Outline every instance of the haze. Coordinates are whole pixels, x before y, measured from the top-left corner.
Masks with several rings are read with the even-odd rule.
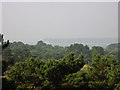
[[[36,2],[4,2],[2,8],[2,31],[6,40],[15,41],[22,41],[26,43],[33,44],[40,40],[42,40],[46,38],[117,38],[118,34],[118,10],[117,1],[116,3],[112,2],[111,3],[107,2],[97,2],[99,3],[91,2],[92,3],[84,2]]]

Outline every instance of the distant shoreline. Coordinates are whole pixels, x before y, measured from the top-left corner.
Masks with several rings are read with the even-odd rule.
[[[115,43],[118,43],[118,39],[116,38],[80,38],[66,39],[59,39],[47,38],[42,41],[47,42],[52,45],[54,46],[57,45],[64,47],[69,46],[72,44],[77,43],[81,44],[80,43],[84,45],[88,45],[90,48],[94,46],[100,46],[104,48],[106,48],[107,45]]]
[[[105,47],[111,44],[115,44],[118,43],[118,38],[75,38],[69,39],[71,38],[63,39],[59,39],[51,38],[47,38],[42,40],[41,39],[34,42],[36,43],[34,44],[29,43],[29,41],[24,42],[26,41],[16,41],[18,40],[11,42],[10,40],[11,43],[16,42],[23,42],[24,44],[35,45],[36,45],[38,41],[42,41],[47,44],[49,44],[53,46],[57,46],[56,45],[64,47],[70,46],[72,44],[76,43],[86,45],[91,49],[93,46],[100,46],[104,48],[107,48]]]

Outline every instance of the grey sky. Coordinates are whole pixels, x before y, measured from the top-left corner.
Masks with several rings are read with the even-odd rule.
[[[56,2],[46,3],[41,2],[37,3],[31,2],[33,3],[28,2],[18,3],[13,2],[11,3],[3,3],[2,11],[3,17],[2,16],[3,31],[2,31],[5,36],[5,39],[9,39],[11,41],[23,41],[27,43],[31,43],[46,38],[98,38],[117,37],[118,35],[118,10],[117,3],[98,3],[90,2],[92,3],[84,2],[86,3],[80,2],[74,2],[68,3],[63,2],[54,3]]]

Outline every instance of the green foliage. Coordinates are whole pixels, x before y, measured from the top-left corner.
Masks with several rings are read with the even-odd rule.
[[[114,43],[116,44],[111,44],[106,47],[107,50],[117,50],[120,45],[120,43]]]
[[[33,88],[37,87],[46,88],[46,87],[53,88],[57,88],[61,86],[62,81],[65,76],[65,75],[76,72],[82,68],[84,64],[83,60],[83,56],[81,54],[76,60],[74,57],[74,53],[71,53],[63,59],[57,60],[49,60],[46,62],[42,62],[44,61],[37,59],[39,58],[34,59],[32,58],[28,59],[23,62],[19,62],[14,65],[9,71],[7,75],[8,80],[16,81],[15,82],[15,83],[17,86],[17,88],[21,87],[22,88],[28,88],[32,87]]]
[[[96,52],[95,51],[100,55],[104,55],[105,53],[103,48],[99,46],[93,46],[91,50],[92,53]]]
[[[8,64],[9,64],[7,60],[3,60],[5,61],[2,61],[2,75],[4,75],[4,73],[7,69],[8,68]],[[0,61],[0,63],[1,63],[1,62]]]
[[[113,89],[116,90],[120,90],[120,80],[116,85],[117,86]]]
[[[114,89],[116,90],[120,88],[119,84],[120,78],[120,65],[113,55],[111,56],[101,56],[94,52],[92,57],[92,63],[91,63],[86,67],[88,67],[85,72],[85,69],[81,69],[84,65],[84,59],[82,54],[77,58],[75,58],[75,54],[73,53],[71,53],[66,56],[62,59],[57,60],[53,59],[50,59],[46,61],[39,60],[37,57],[36,59],[30,58],[22,62],[19,62],[14,65],[9,71],[7,77],[8,80],[13,81],[14,81],[17,88],[38,88],[42,89],[49,88],[53,89],[64,88],[70,88],[89,89],[99,89],[103,90],[110,89]]]
[[[76,58],[80,55],[78,54],[83,54],[84,56],[84,62],[86,63],[91,62],[91,53],[89,48],[86,44],[85,46],[82,44],[72,44],[71,46],[67,47],[55,46],[50,45],[45,43],[42,41],[38,41],[36,45],[31,45],[25,44],[21,42],[17,42],[9,43],[11,44],[7,47],[10,49],[10,52],[9,51],[5,53],[9,53],[11,54],[9,55],[4,55],[4,57],[8,58],[8,60],[9,61],[11,60],[9,60],[10,58],[14,58],[12,59],[14,64],[19,61],[24,61],[29,58],[32,57],[36,58],[39,57],[37,58],[45,60],[52,59],[61,59],[67,55],[68,53],[75,52]]]
[[[43,81],[44,81],[44,63],[43,61],[39,61],[38,59],[29,58],[31,59],[28,59],[23,62],[19,62],[14,65],[15,66],[11,68],[8,73],[8,79],[11,80],[15,81],[15,83],[17,86],[17,88],[21,87],[22,88],[28,88],[32,87],[33,88],[39,86],[41,86]]]
[[[110,68],[108,72],[107,76],[109,79],[108,83],[109,87],[115,88],[119,88],[120,90],[120,84],[119,86],[120,82],[120,64],[111,64]]]
[[[74,88],[85,89],[83,90],[88,89],[89,89],[88,84],[87,86],[88,79],[86,77],[86,73],[81,71],[78,71],[78,72],[66,75],[64,79],[64,83],[61,85],[64,87],[70,88]]]
[[[65,59],[55,60],[50,61],[52,60],[50,60],[47,64],[48,68],[47,66],[46,75],[46,76],[48,79],[48,80],[52,82],[52,83],[55,87],[59,87],[60,86],[62,82],[62,78],[66,75],[70,73],[73,73],[79,70],[81,69],[79,68],[82,68],[84,64],[83,60],[83,56],[81,55],[80,54],[79,58],[75,59],[74,57],[74,53],[71,53],[64,58]]]
[[[14,42],[10,44],[9,47],[11,51],[11,57],[14,58],[14,63],[18,62],[19,61],[24,61],[29,58],[30,58],[30,48],[29,50],[30,46],[28,45],[23,44],[25,43],[19,42]]]
[[[78,58],[75,59],[75,57],[74,53],[69,53],[71,54],[67,54],[69,55],[64,58],[66,64],[67,64],[71,67],[73,67],[69,69],[69,72],[71,73],[78,72],[76,71],[80,70],[80,68],[82,68],[85,63],[84,62],[84,58],[82,54],[80,54]]]
[[[84,55],[84,59],[85,63],[91,62],[90,58],[91,60],[91,53],[89,48],[86,44],[85,47],[83,44],[79,44],[75,43],[76,44],[73,44],[68,47],[66,47],[67,51],[66,50],[67,53],[74,52],[75,52],[76,57],[80,56],[79,55],[79,54],[83,54]]]
[[[115,59],[116,57],[119,61],[120,63],[120,43],[114,43],[116,44],[111,44],[107,46],[105,50],[106,54],[110,55],[110,54],[115,56]]]
[[[89,79],[88,86],[91,88],[96,89],[100,88],[98,89],[113,89],[115,88],[115,84],[118,83],[119,79],[117,78],[120,78],[120,74],[118,64],[118,61],[112,56],[106,56],[108,57],[97,55],[99,54],[95,53],[93,55],[93,59],[91,64],[89,66],[88,70],[88,74],[90,78]],[[116,66],[117,64],[117,67],[114,66]],[[114,71],[113,69],[114,67]]]
[[[91,51],[87,45],[85,46],[81,44],[73,44],[68,47],[64,47],[48,45],[41,41],[40,41],[35,45],[31,45],[25,44],[21,42],[16,42],[10,43],[8,47],[4,48],[3,55],[3,72],[7,70],[9,64],[10,66],[10,61],[13,66],[7,71],[7,75],[5,79],[2,80],[5,82],[5,85],[12,89],[12,87],[15,89],[21,88],[40,89],[54,89],[63,88],[67,89],[76,88],[87,90],[89,89],[96,90],[100,89],[101,90],[119,90],[120,88],[120,64],[118,60],[118,58],[116,58],[118,52],[111,53],[109,50],[105,49],[105,51],[102,47],[96,46],[92,47]],[[83,68],[84,64],[86,67],[86,69]]]

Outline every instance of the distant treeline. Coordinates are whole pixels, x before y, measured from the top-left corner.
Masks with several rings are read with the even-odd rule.
[[[36,58],[43,59],[41,60],[56,59],[60,59],[67,55],[68,53],[73,52],[75,53],[75,57],[77,58],[79,54],[83,54],[84,56],[84,61],[87,65],[88,62],[91,62],[92,55],[93,51],[95,51],[100,55],[107,55],[111,54],[115,56],[117,59],[118,55],[118,44],[113,44],[109,45],[105,48],[99,47],[101,46],[95,46],[91,48],[93,49],[91,49],[86,45],[75,43],[70,45],[70,46],[65,47],[57,46],[59,45],[54,46],[47,44],[42,41],[38,41],[36,45],[31,45],[25,44],[22,42],[16,42],[10,43],[8,47],[3,51],[3,60],[7,60],[12,63],[14,64],[19,61],[24,61],[29,58],[31,57]]]

